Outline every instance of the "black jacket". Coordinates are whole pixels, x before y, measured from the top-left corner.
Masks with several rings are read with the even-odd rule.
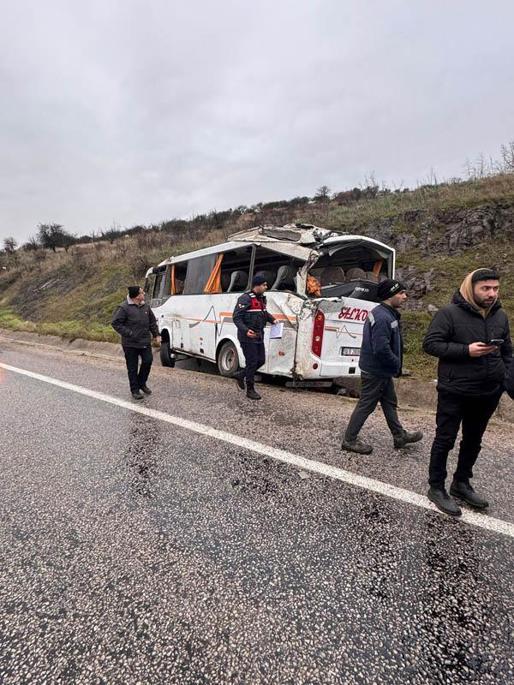
[[[267,311],[266,304],[266,299],[264,295],[258,295],[251,291],[240,296],[236,304],[233,314],[233,321],[238,330],[238,340],[242,343],[260,343],[263,341],[264,329],[267,323],[274,321],[274,317]],[[248,337],[247,333],[249,329],[257,333],[257,337],[253,338]]]
[[[157,322],[155,317],[149,305],[145,303],[141,305],[134,304],[125,300],[118,308],[115,312],[112,319],[112,326],[116,332],[120,334],[122,338],[121,342],[123,347],[142,348],[151,345],[151,334],[156,338],[159,334]]]
[[[511,362],[507,369],[505,380],[505,389],[510,397],[510,398],[514,400],[514,362]]]
[[[494,305],[486,318],[477,311],[457,292],[454,296],[451,304],[438,311],[432,321],[424,340],[423,347],[425,352],[439,358],[438,377],[438,388],[455,394],[476,396],[495,393],[503,386],[506,368],[512,362],[512,347],[508,319],[499,302]],[[487,342],[495,338],[504,340],[503,345],[497,350],[486,356],[475,358],[469,356],[469,344],[476,342]]]

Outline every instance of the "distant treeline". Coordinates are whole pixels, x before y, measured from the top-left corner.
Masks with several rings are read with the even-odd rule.
[[[320,214],[320,210],[325,210],[329,207],[350,207],[359,203],[373,202],[384,198],[418,192],[428,188],[432,190],[473,182],[500,174],[514,174],[514,140],[506,145],[501,145],[499,159],[487,158],[481,155],[474,161],[467,161],[465,165],[465,179],[455,178],[439,183],[433,171],[426,182],[418,184],[413,190],[405,187],[390,189],[385,183],[379,184],[371,174],[360,187],[334,193],[325,185],[320,186],[312,197],[298,196],[288,200],[280,200],[248,206],[242,205],[235,208],[195,215],[188,219],[173,219],[163,221],[157,224],[136,225],[126,229],[116,225],[80,236],[70,233],[59,223],[42,223],[37,226],[36,234],[20,247],[13,237],[5,238],[0,257],[15,262],[17,249],[27,251],[69,249],[72,245],[76,245],[106,241],[112,243],[122,238],[148,232],[161,232],[167,234],[173,239],[182,240],[186,238],[196,239],[212,231],[228,232],[241,225],[243,216],[247,218],[245,225],[295,221],[299,211],[316,219]]]
[[[214,210],[208,213],[195,215],[188,219],[173,219],[163,221],[157,224],[137,225],[127,228],[117,226],[78,236],[67,231],[60,223],[42,223],[38,225],[36,235],[19,247],[26,251],[68,249],[73,245],[108,241],[112,243],[116,240],[148,231],[157,231],[166,233],[175,238],[190,237],[194,238],[202,234],[232,226],[244,215],[250,215],[260,223],[265,222],[270,214],[286,210],[297,210],[303,207],[331,204],[348,205],[364,200],[370,200],[392,192],[408,192],[407,188],[393,191],[387,188],[373,185],[332,194],[328,186],[322,185],[313,197],[305,196],[298,196],[288,200],[281,200],[247,206],[243,205],[222,211]],[[4,253],[11,256],[19,246],[14,238],[10,237],[4,240]]]

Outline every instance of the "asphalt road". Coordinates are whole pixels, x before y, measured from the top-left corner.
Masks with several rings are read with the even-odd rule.
[[[188,683],[289,684],[508,683],[514,681],[513,540],[510,535],[448,518],[430,510],[266,457],[266,445],[424,495],[433,416],[414,411],[404,415],[406,426],[426,430],[424,443],[403,452],[394,451],[382,416],[373,417],[365,430],[377,449],[371,457],[353,457],[338,451],[342,430],[353,405],[339,397],[264,385],[262,402],[247,401],[231,380],[190,371],[155,367],[150,380],[154,393],[144,405],[176,418],[180,425],[90,396],[0,368],[0,683],[125,684]],[[0,342],[0,362],[130,402],[124,368],[120,362],[67,355],[51,350]],[[492,501],[490,517],[512,523],[514,427],[495,423],[486,436],[475,483]],[[231,443],[185,427],[185,420],[199,422],[236,437]],[[242,436],[265,446],[260,454],[237,443]]]

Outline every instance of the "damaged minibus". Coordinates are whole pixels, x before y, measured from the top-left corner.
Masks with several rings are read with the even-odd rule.
[[[266,362],[260,372],[286,377],[301,385],[324,383],[360,374],[358,364],[364,323],[376,303],[377,286],[382,279],[394,277],[396,250],[372,238],[336,232],[306,224],[294,224],[281,227],[261,226],[232,235],[225,243],[167,259],[147,272],[145,287],[147,298],[156,316],[161,334],[161,361],[164,366],[173,366],[177,356],[186,355],[215,362],[222,376],[233,376],[245,362],[231,317],[238,297],[249,288],[254,275],[261,274],[266,277],[269,288],[267,292],[268,310],[279,322],[271,334],[268,326],[265,334]]]

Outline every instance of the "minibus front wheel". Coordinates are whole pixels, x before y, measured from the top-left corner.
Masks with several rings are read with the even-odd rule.
[[[222,376],[231,377],[235,375],[240,369],[238,352],[234,343],[230,341],[225,341],[219,349],[217,357],[217,364],[219,372]]]
[[[162,339],[160,347],[160,357],[162,366],[174,368],[176,358],[174,353],[172,352],[169,340],[166,338]]]

